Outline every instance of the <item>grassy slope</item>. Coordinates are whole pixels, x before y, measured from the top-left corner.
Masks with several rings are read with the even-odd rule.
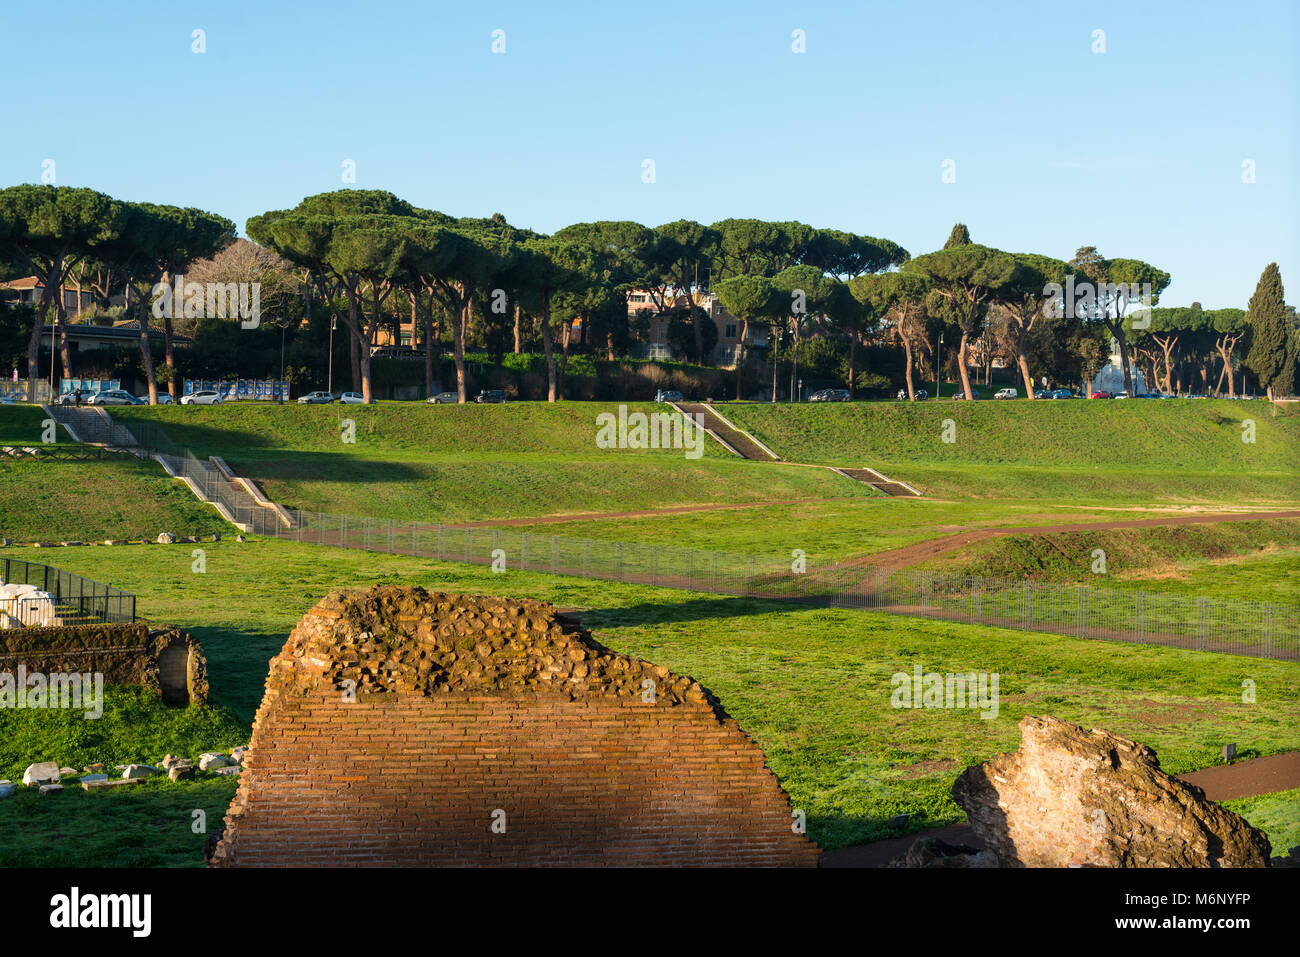
[[[140,594],[144,613],[182,625],[201,637],[209,660],[215,708],[228,708],[245,729],[262,692],[266,664],[299,616],[332,586],[402,581],[471,592],[534,596],[591,610],[584,620],[610,646],[689,673],[719,694],[728,711],[761,745],[796,806],[807,810],[811,835],[827,848],[883,836],[887,817],[909,812],[918,827],[961,819],[948,791],[961,767],[1017,747],[1019,717],[1045,713],[1118,732],[1156,747],[1165,768],[1175,774],[1213,763],[1223,740],[1236,740],[1246,756],[1296,748],[1300,671],[1282,663],[1152,647],[1092,642],[959,624],[844,611],[792,608],[783,604],[517,572],[494,576],[487,569],[350,551],[257,540],[209,546],[206,575],[193,575],[187,550],[140,547],[125,564],[116,550],[69,550],[63,564],[90,577],[111,577]],[[934,671],[998,671],[1003,705],[996,720],[983,720],[973,711],[891,709],[889,676],[917,664]],[[21,802],[0,802],[0,832],[22,822],[26,852],[10,852],[28,863],[74,860],[77,852],[55,838],[74,836],[84,824],[77,797],[30,820],[31,808]],[[128,801],[120,814],[104,820],[122,844],[148,843],[151,823]],[[138,792],[169,820],[201,804],[199,792],[150,790]],[[1243,673],[1257,682],[1258,701],[1247,706],[1239,700]],[[176,863],[160,850],[152,862]]]
[[[824,470],[783,466],[760,471],[728,454],[711,439],[704,444],[704,458],[692,460],[675,450],[604,450],[596,447],[596,414],[618,408],[604,403],[516,403],[505,406],[394,404],[374,406],[251,406],[134,408],[120,413],[122,420],[159,421],[173,440],[204,455],[221,455],[237,469],[258,479],[272,498],[292,507],[381,518],[459,521],[563,513],[637,510],[687,504],[872,497],[874,491]],[[356,443],[341,442],[342,422],[354,421]],[[651,404],[632,404],[629,411],[655,412]]]
[[[198,501],[184,485],[168,478],[159,465],[123,456],[92,462],[41,462],[0,460],[0,535],[21,542],[44,540],[86,540],[155,538],[163,530],[182,535],[233,530],[211,507]],[[52,561],[46,552],[43,561]]]
[[[1268,590],[1275,598],[1296,597],[1298,584],[1284,577],[1300,544],[1300,520],[1285,519],[1027,536],[1010,535],[967,546],[929,565],[990,577],[1095,583],[1101,580],[1093,570],[1095,549],[1105,552],[1105,583],[1130,582],[1139,587],[1150,587],[1165,581],[1176,581],[1195,571],[1195,580],[1188,583],[1222,597],[1261,598],[1260,589]],[[1256,574],[1247,575],[1245,570],[1263,558],[1269,558]]]
[[[951,497],[1071,498],[1086,501],[1285,501],[1300,498],[1300,479],[1294,467],[1296,449],[1300,449],[1300,413],[1256,402],[1170,400],[1080,401],[808,404],[794,407],[757,404],[728,406],[724,414],[759,437],[786,460],[839,465],[871,465],[918,485],[927,494]],[[1244,419],[1255,422],[1255,443],[1242,442]],[[955,442],[942,441],[945,419],[955,425]]]

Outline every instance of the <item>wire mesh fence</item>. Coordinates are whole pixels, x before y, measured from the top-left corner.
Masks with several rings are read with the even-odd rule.
[[[136,596],[116,588],[52,566],[15,559],[0,559],[0,585],[32,585],[44,594],[39,596],[19,595],[8,597],[0,594],[0,615],[9,616],[0,622],[4,627],[64,625],[98,623],[131,623],[136,619]]]
[[[865,609],[1087,638],[1106,639],[1300,661],[1300,606],[1288,603],[1190,596],[1087,585],[1007,580],[922,570],[892,570],[863,566],[834,566],[797,573],[792,562],[772,557],[550,535],[508,527],[471,527],[410,522],[287,509],[288,521],[249,498],[241,504],[219,472],[205,477],[213,491],[251,532],[302,542],[531,571],[850,609]]]

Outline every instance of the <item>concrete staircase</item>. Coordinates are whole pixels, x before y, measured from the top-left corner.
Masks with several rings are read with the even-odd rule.
[[[756,461],[779,461],[779,456],[760,442],[750,433],[737,427],[708,404],[695,402],[681,402],[672,404],[678,411],[694,417],[698,416],[707,432],[722,445],[730,451],[744,458]]]
[[[139,447],[139,443],[131,431],[117,423],[100,407],[78,407],[53,404],[42,406],[44,412],[62,426],[73,440],[85,444],[117,449],[135,449]]]
[[[835,468],[832,470],[850,478],[868,484],[887,495],[893,496],[920,497],[920,492],[906,483],[889,479],[873,469],[867,468]]]

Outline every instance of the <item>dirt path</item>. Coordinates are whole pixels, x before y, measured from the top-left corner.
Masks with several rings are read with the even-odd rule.
[[[795,505],[863,501],[863,495],[831,498],[809,498],[790,500],[765,500],[757,502],[684,505],[633,511],[559,514],[513,519],[501,519],[451,524],[444,527],[455,528],[505,527],[592,521],[634,519],[669,516],[701,512],[756,508],[775,505]]]
[[[1230,765],[1211,767],[1180,776],[1181,780],[1202,788],[1210,800],[1223,801],[1300,788],[1300,750],[1287,753],[1249,760]]]
[[[1300,788],[1300,750],[1227,765],[1211,767],[1179,776],[1180,780],[1203,789],[1209,800],[1218,802]],[[982,849],[984,845],[966,822],[958,824],[822,853],[820,866],[829,868],[884,867],[892,860],[904,854],[914,841],[923,836]],[[1275,855],[1284,855],[1288,848],[1273,848]]]
[[[861,556],[841,562],[840,566],[870,565],[890,569],[902,569],[945,555],[967,545],[997,537],[1012,535],[1043,535],[1074,532],[1104,531],[1120,529],[1283,519],[1300,519],[1300,510],[1283,511],[1181,515],[1153,519],[1089,522],[1039,526],[1005,526],[973,529],[917,543],[897,549]]]

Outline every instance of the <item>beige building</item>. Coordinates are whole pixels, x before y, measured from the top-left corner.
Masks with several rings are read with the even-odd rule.
[[[717,341],[711,358],[714,364],[724,367],[734,366],[743,323],[727,311],[713,293],[696,293],[695,305],[702,309],[717,328]],[[654,297],[646,290],[630,290],[627,296],[628,316],[633,317],[643,310],[652,312],[648,332],[637,337],[639,347],[636,351],[644,358],[673,358],[673,353],[667,337],[668,321],[662,318]],[[747,348],[765,348],[768,344],[768,325],[751,323],[746,343]],[[682,307],[686,305],[685,295],[671,289],[664,297],[665,308]]]

